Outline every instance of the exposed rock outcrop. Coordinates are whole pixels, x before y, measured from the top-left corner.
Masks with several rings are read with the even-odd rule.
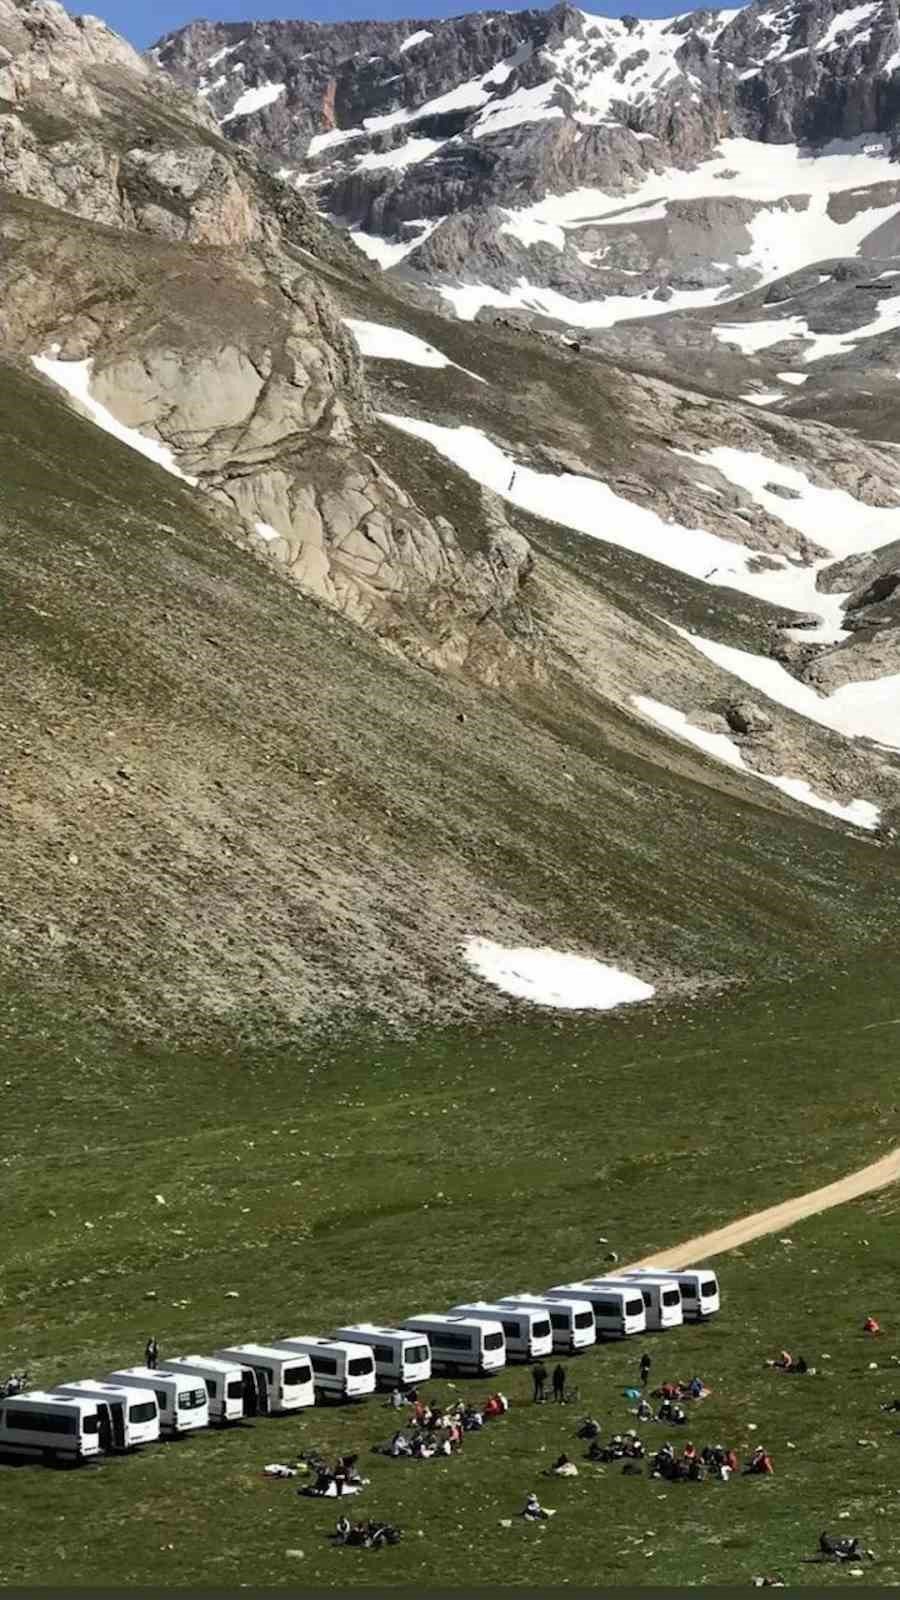
[[[302,258],[320,247],[329,261],[341,255],[308,205],[262,172],[252,157],[219,139],[206,109],[92,19],[73,20],[52,0],[0,1],[0,75],[11,109],[0,116],[0,184],[9,195],[37,201],[71,220],[65,225],[14,207],[6,213],[0,332],[7,346],[30,354],[55,345],[63,359],[92,359],[91,394],[121,423],[169,446],[180,465],[220,507],[224,525],[247,538],[307,592],[384,636],[397,649],[407,637],[415,656],[446,667],[468,664],[473,634],[479,633],[479,674],[490,676],[483,622],[519,605],[519,582],[509,584],[508,563],[517,535],[485,521],[483,551],[464,555],[449,520],[427,518],[361,443],[372,422],[360,358],[329,292]],[[74,218],[119,232],[120,240],[73,231]],[[495,655],[521,652],[498,631]],[[208,256],[170,254],[183,246],[202,247]],[[512,563],[518,576],[526,565],[527,547]]]

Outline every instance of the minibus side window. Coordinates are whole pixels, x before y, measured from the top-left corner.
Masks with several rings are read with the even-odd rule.
[[[164,1411],[167,1407],[168,1401],[165,1391],[155,1391],[158,1406],[160,1411]]]

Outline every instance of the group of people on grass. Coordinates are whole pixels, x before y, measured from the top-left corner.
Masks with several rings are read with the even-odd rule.
[[[585,1458],[593,1462],[606,1463],[622,1460],[643,1460],[646,1453],[644,1443],[634,1430],[630,1430],[624,1434],[616,1433],[612,1435],[608,1443],[604,1444],[599,1435],[592,1438]]]
[[[726,1482],[740,1470],[740,1462],[736,1451],[720,1444],[704,1446],[699,1452],[692,1442],[687,1442],[678,1455],[668,1441],[656,1452],[651,1463],[651,1476],[673,1481],[702,1482],[708,1477],[716,1481]],[[766,1476],[775,1473],[771,1457],[764,1446],[757,1446],[744,1468],[744,1475]]]
[[[373,1447],[376,1452],[394,1458],[430,1459],[437,1456],[452,1456],[462,1451],[464,1433],[479,1431],[488,1422],[504,1414],[508,1409],[509,1401],[501,1392],[493,1392],[480,1406],[460,1399],[446,1406],[422,1401],[417,1395],[413,1403],[411,1424],[408,1429],[399,1428],[387,1443]]]
[[[369,1480],[362,1477],[358,1465],[358,1453],[339,1456],[332,1466],[323,1458],[314,1452],[301,1459],[307,1470],[314,1474],[314,1481],[297,1492],[308,1497],[343,1497],[345,1493],[357,1493]]]
[[[371,1549],[380,1549],[389,1544],[396,1545],[402,1536],[402,1530],[396,1525],[388,1522],[372,1519],[353,1523],[345,1515],[341,1515],[336,1522],[333,1541],[338,1544]]]

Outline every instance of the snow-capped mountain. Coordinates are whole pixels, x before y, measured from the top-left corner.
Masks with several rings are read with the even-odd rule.
[[[900,32],[894,0],[839,6],[827,0],[763,0],[742,10],[700,11],[661,21],[600,18],[568,6],[511,14],[486,13],[429,23],[195,25],[163,41],[153,52],[158,65],[197,90],[230,138],[253,146],[332,217],[351,228],[357,243],[384,269],[420,273],[465,317],[489,306],[535,311],[592,327],[682,306],[701,307],[831,257],[893,252],[900,196],[893,130],[900,104]]]

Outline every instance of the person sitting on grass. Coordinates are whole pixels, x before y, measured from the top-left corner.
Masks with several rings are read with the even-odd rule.
[[[863,1325],[863,1332],[869,1335],[880,1335],[882,1331],[879,1322],[873,1316],[868,1316]]]
[[[588,1440],[592,1440],[599,1437],[601,1430],[600,1424],[592,1416],[586,1416],[579,1425],[576,1431],[576,1437]]]
[[[763,1446],[759,1445],[754,1450],[750,1460],[745,1470],[745,1475],[774,1475],[774,1467],[770,1456]]]
[[[858,1536],[837,1536],[823,1532],[819,1539],[820,1555],[827,1560],[844,1561],[866,1558],[873,1561],[876,1559],[874,1552],[862,1548]]]
[[[412,1447],[406,1437],[402,1430],[398,1430],[391,1439],[389,1450],[390,1455],[394,1458],[403,1457],[409,1457],[412,1453]]]
[[[578,1470],[576,1464],[563,1452],[548,1470],[546,1475],[573,1477],[578,1475]]]
[[[783,1349],[778,1358],[766,1362],[767,1366],[780,1370],[789,1371],[792,1369],[794,1359],[791,1353],[787,1350]]]
[[[521,1516],[526,1520],[534,1521],[547,1520],[549,1514],[541,1505],[536,1494],[532,1491],[527,1497]]]

